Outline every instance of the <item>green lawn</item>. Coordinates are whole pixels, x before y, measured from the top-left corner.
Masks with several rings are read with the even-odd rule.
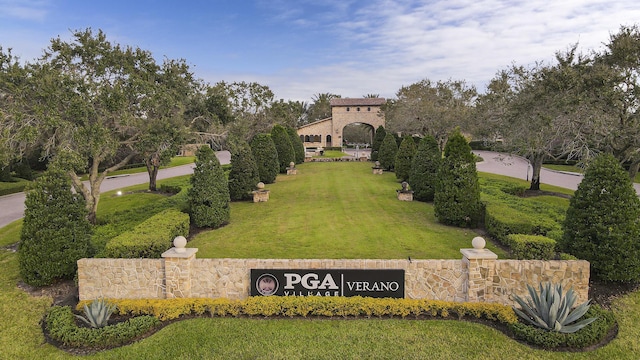
[[[307,254],[302,257],[332,254],[336,257],[402,258],[407,255],[418,258],[460,258],[459,247],[469,247],[473,234],[461,229],[439,226],[434,220],[431,205],[417,202],[399,202],[394,191],[400,187],[392,174],[372,175],[370,163],[314,163],[299,165],[298,176],[279,176],[276,184],[266,185],[272,192],[268,203],[233,203],[232,208],[232,223],[224,228],[200,234],[190,245],[199,247],[198,257],[217,256],[234,256],[232,247],[240,248],[237,253],[244,257],[294,257],[289,254]],[[350,359],[637,359],[640,350],[640,291],[617,299],[612,306],[620,326],[618,337],[602,349],[581,353],[550,352],[532,349],[484,325],[458,321],[377,319],[361,320],[317,319],[204,318],[178,322],[168,326],[152,336],[131,345],[81,358],[101,359]],[[78,358],[45,343],[40,324],[43,314],[52,302],[49,297],[30,297],[16,286],[19,280],[18,258],[16,253],[0,248],[0,359],[65,359]],[[132,193],[119,198],[105,192],[98,215],[102,219],[131,216],[138,209],[153,207],[154,201],[167,201],[152,194]],[[0,229],[0,246],[17,242],[21,223],[17,222]],[[447,256],[432,256],[428,254],[438,241],[445,243],[440,251]],[[215,238],[235,225],[236,229],[225,241]],[[287,246],[292,236],[305,239],[294,246]],[[303,210],[293,205],[298,200],[308,205]],[[385,239],[392,247],[380,246]],[[325,220],[308,220],[315,216]],[[555,201],[545,197],[539,201]]]
[[[198,234],[188,245],[199,249],[198,258],[345,258],[350,259],[369,258],[402,259],[409,257],[425,259],[460,258],[460,248],[471,248],[471,239],[476,235],[473,231],[441,225],[435,219],[432,204],[420,202],[406,202],[397,200],[396,191],[401,188],[393,173],[373,176],[370,163],[350,162],[331,162],[327,163],[307,163],[298,165],[298,175],[280,175],[275,183],[266,186],[270,191],[270,200],[264,203],[240,202],[231,204],[231,223],[223,228]],[[488,248],[505,258],[503,251],[489,243]]]

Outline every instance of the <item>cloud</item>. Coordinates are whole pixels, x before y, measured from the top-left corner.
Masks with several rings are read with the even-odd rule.
[[[49,1],[33,0],[0,0],[0,18],[11,18],[23,20],[43,21],[48,13]]]

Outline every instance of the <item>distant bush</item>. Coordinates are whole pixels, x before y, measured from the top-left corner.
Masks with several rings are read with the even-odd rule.
[[[92,231],[92,227],[87,218],[88,213],[83,196],[71,192],[71,181],[65,171],[55,168],[51,168],[35,181],[26,193],[24,221],[21,232],[19,249],[18,254],[21,276],[25,283],[36,286],[50,285],[56,280],[73,278],[77,269],[77,260],[92,255],[90,240]]]
[[[386,131],[384,127],[381,125],[376,129],[372,144],[371,151],[371,161],[379,161],[379,151],[382,144],[386,135]]]
[[[189,204],[189,213],[191,218],[191,222],[197,227],[204,227],[217,228],[227,224],[230,219],[230,199],[228,181],[218,160],[213,151],[207,146],[203,146],[197,152],[194,172],[191,178],[191,187],[188,192]]]
[[[252,197],[251,191],[255,189],[260,179],[257,166],[253,157],[251,150],[246,142],[242,142],[235,151],[231,154],[231,170],[228,177],[229,194],[232,201],[239,201],[253,198]]]
[[[405,136],[402,141],[398,150],[396,154],[394,166],[396,178],[401,181],[407,181],[410,175],[412,162],[417,150],[414,140],[409,136]]]
[[[251,150],[258,169],[260,181],[266,184],[270,184],[275,182],[279,169],[279,162],[277,150],[270,134],[258,134],[253,137],[250,143]]]
[[[123,233],[109,241],[106,246],[104,252],[104,257],[113,258],[159,258],[161,254],[171,248],[174,238],[179,235],[187,237],[189,233],[189,215],[174,209],[168,209],[153,216],[136,226],[130,231]]]
[[[386,170],[393,170],[395,164],[395,160],[396,154],[398,150],[398,146],[395,137],[391,133],[387,133],[382,143],[378,152],[378,160],[382,168]]]
[[[291,162],[295,162],[295,158],[294,149],[288,134],[285,128],[279,125],[275,125],[271,131],[271,136],[275,145],[278,157],[279,169],[279,173],[286,173],[289,166]]]
[[[286,127],[287,132],[289,136],[294,152],[294,160],[296,164],[304,163],[305,158],[305,154],[304,145],[302,141],[298,135],[296,130],[290,127]]]
[[[547,237],[536,235],[511,234],[507,236],[507,241],[516,259],[550,260],[554,258],[556,253],[556,241]]]
[[[442,159],[442,155],[437,142],[433,136],[427,135],[419,142],[416,154],[413,159],[411,166],[410,174],[408,182],[411,188],[414,192],[414,199],[421,201],[433,201],[438,168]]]
[[[434,213],[440,223],[462,227],[476,227],[481,221],[484,211],[483,205],[480,201],[480,190],[474,156],[464,136],[456,129],[449,137],[445,146],[444,157],[438,168],[434,199]]]

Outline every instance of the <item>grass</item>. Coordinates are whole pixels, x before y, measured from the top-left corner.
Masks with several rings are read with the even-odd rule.
[[[392,172],[373,176],[370,163],[331,162],[327,163],[307,163],[298,165],[298,174],[294,176],[280,175],[275,183],[267,186],[270,191],[270,200],[264,203],[240,202],[231,204],[231,224],[217,230],[200,233],[191,240],[189,247],[198,247],[198,258],[341,258],[352,259],[369,258],[404,259],[408,257],[425,259],[460,258],[460,248],[471,248],[471,239],[476,235],[473,231],[441,225],[436,221],[432,204],[420,202],[405,202],[397,200],[396,193],[400,186]],[[502,258],[506,256],[498,247],[487,246]]]
[[[31,182],[25,179],[17,178],[11,178],[14,180],[11,182],[0,182],[0,196],[15,193],[22,192],[26,186]]]
[[[348,156],[349,155],[345,153],[338,150],[324,150],[324,155],[320,156],[313,156],[313,158],[340,158],[346,156]]]
[[[138,164],[132,164],[134,167],[114,171],[109,173],[108,176],[113,176],[131,174],[147,172],[146,166]],[[161,167],[161,169],[166,168],[180,166],[190,164],[195,161],[195,156],[189,156],[181,157],[183,156],[178,156],[172,158],[169,164]],[[80,178],[83,180],[87,180],[89,175],[84,175]]]
[[[91,359],[231,359],[240,358],[263,359],[356,359],[365,358],[388,359],[462,359],[637,359],[640,349],[640,291],[615,300],[612,307],[620,326],[618,337],[608,345],[595,351],[580,353],[551,352],[532,349],[485,325],[459,321],[375,319],[364,320],[312,319],[205,318],[182,321],[168,326],[152,336],[128,346],[81,357]],[[395,197],[394,190],[400,188],[392,173],[373,177],[368,163],[337,163],[330,173],[347,172],[340,164],[357,167],[346,181],[328,175],[328,164],[300,165],[297,176],[281,176],[276,184],[268,185],[272,198],[266,203],[233,203],[232,218],[250,217],[248,223],[269,227],[275,236],[271,238],[276,244],[265,241],[262,245],[281,253],[287,253],[287,249],[276,249],[279,238],[290,234],[319,233],[306,244],[316,246],[318,241],[343,241],[342,247],[357,247],[352,238],[363,232],[373,239],[354,253],[366,252],[377,234],[369,229],[375,221],[384,223],[375,231],[383,231],[394,223],[404,226],[415,219],[410,214],[416,213],[432,221],[428,204],[400,202]],[[39,322],[52,301],[49,297],[31,297],[15,286],[19,279],[17,253],[0,250],[0,359],[69,359],[78,358],[45,343]],[[154,203],[149,194],[131,193],[119,198],[106,193],[100,204],[99,217],[128,216]],[[319,211],[337,222],[348,221],[350,225],[342,228],[327,221],[317,224],[327,231],[312,231],[311,224],[302,222],[309,213],[294,209],[291,203],[297,200],[305,202],[309,211]],[[16,243],[21,223],[15,222],[0,229],[1,244]],[[231,240],[238,246],[252,238],[235,235]],[[423,223],[417,222],[414,226],[421,231],[433,231],[434,222],[422,230]],[[338,188],[350,193],[344,200],[338,200]],[[367,204],[373,196],[379,197],[380,207]],[[338,230],[346,231],[346,242],[335,235]],[[327,199],[305,194],[310,188]],[[368,212],[388,211],[382,216],[364,214]],[[465,232],[454,228],[443,228],[443,232]],[[471,236],[460,236],[466,248]],[[268,217],[282,207],[279,218]],[[393,211],[404,216],[390,218]],[[405,240],[395,240],[398,247]],[[202,247],[197,256],[202,257]],[[265,223],[265,217],[273,223]]]

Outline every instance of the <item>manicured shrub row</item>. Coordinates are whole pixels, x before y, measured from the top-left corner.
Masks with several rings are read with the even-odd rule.
[[[15,179],[19,181],[13,182],[0,182],[0,196],[7,195],[15,193],[23,192],[25,188],[30,182],[25,180],[19,179],[21,180]]]
[[[550,260],[554,258],[556,253],[556,241],[547,237],[539,235],[510,234],[506,237],[509,248],[510,247],[515,258],[520,260],[523,259]]]
[[[515,313],[510,306],[490,303],[465,303],[415,299],[385,299],[354,297],[274,297],[251,297],[244,300],[214,299],[149,299],[129,300],[111,299],[107,301],[116,304],[119,315],[152,315],[161,320],[170,320],[185,315],[236,316],[283,316],[292,317],[296,316],[349,317],[418,317],[422,316],[445,317],[453,316],[459,319],[470,318],[482,318],[512,325],[518,321]],[[90,301],[81,301],[77,306],[79,310]]]
[[[152,316],[141,316],[129,319],[124,322],[106,326],[101,328],[92,328],[78,327],[75,322],[75,318],[70,307],[66,306],[54,306],[49,311],[46,316],[45,324],[51,338],[67,346],[79,348],[87,347],[94,348],[103,348],[119,346],[127,343],[139,336],[142,335],[161,324],[160,320]]]
[[[584,348],[598,343],[604,339],[615,324],[615,317],[611,311],[607,311],[596,305],[591,305],[585,316],[586,318],[597,317],[597,320],[575,333],[568,334],[556,332],[551,332],[529,325],[519,322],[510,324],[510,327],[515,337],[532,345],[539,346],[547,349],[551,349],[561,347],[568,347],[576,349]]]
[[[178,235],[187,236],[189,232],[189,215],[181,212],[175,209],[167,209],[149,218],[135,227],[130,231],[122,234],[112,239],[107,243],[104,253],[105,257],[116,258],[158,258],[161,254],[172,246],[173,239]]]
[[[485,221],[485,228],[491,236],[505,245],[510,246],[510,242],[507,236],[511,234],[540,235],[555,239],[562,234],[561,226],[566,208],[562,203],[554,204],[535,200],[535,198],[523,198],[519,196],[524,193],[524,187],[500,181],[481,179],[482,201],[486,204]]]

